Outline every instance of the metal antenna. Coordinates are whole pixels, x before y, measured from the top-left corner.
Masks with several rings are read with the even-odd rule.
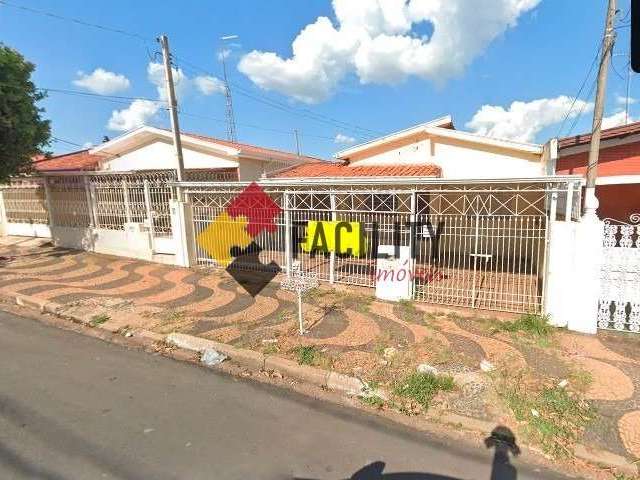
[[[228,80],[226,65],[226,60],[227,50],[223,49],[219,54],[220,59],[223,67],[223,76],[225,88],[225,95],[226,107],[225,114],[227,129],[227,140],[236,143],[237,141],[237,137],[234,112],[233,108],[232,95]],[[234,35],[221,37],[223,41],[238,37]]]

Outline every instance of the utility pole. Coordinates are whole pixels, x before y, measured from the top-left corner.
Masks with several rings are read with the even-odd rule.
[[[594,112],[590,149],[586,177],[585,208],[584,217],[596,217],[596,211],[598,207],[598,203],[595,192],[601,135],[601,130],[609,65],[615,40],[615,33],[614,24],[616,13],[616,0],[609,0],[604,37],[602,45],[602,52],[597,81],[597,89]]]
[[[296,145],[296,149],[298,157],[301,155],[300,148],[299,138],[297,129],[294,129],[294,134]]]
[[[173,137],[173,141],[176,153],[177,165],[176,169],[178,182],[184,181],[184,165],[179,124],[176,99],[171,64],[171,60],[168,37],[165,35],[161,35],[158,40],[162,48],[167,92]]]

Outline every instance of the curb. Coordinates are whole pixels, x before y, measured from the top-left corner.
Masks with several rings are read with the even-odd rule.
[[[142,329],[132,330],[135,336],[154,342],[165,342],[186,351],[201,353],[205,350],[212,349],[220,352],[229,357],[230,362],[241,367],[262,371],[275,371],[295,380],[350,395],[359,395],[365,390],[366,384],[359,379],[335,372],[300,364],[290,360],[272,355],[266,355],[252,350],[237,348],[227,344],[186,334],[176,333],[165,335]],[[617,472],[634,477],[639,473],[638,465],[627,458],[606,450],[596,450],[581,444],[576,444],[574,453],[577,458],[597,466],[612,469]],[[0,296],[14,301],[18,305],[45,313],[49,313],[82,325],[114,333],[114,329],[106,325],[91,325],[91,319],[85,316],[63,313],[64,305],[43,300],[33,296],[14,293],[5,293]],[[428,415],[431,419],[436,419],[448,424],[459,424],[473,430],[489,433],[495,427],[493,423],[452,413],[443,413],[439,415]]]
[[[616,472],[631,476],[632,478],[636,478],[639,472],[638,466],[636,463],[630,462],[627,458],[608,451],[593,449],[582,444],[576,444],[574,451],[575,456],[592,464],[599,465],[604,465],[615,470]]]
[[[300,364],[284,358],[271,355],[266,355],[250,350],[238,348],[215,341],[180,333],[171,333],[166,338],[166,342],[180,348],[200,353],[207,349],[216,350],[228,356],[232,362],[243,367],[269,371],[276,371],[290,378],[331,390],[343,392],[352,395],[356,395],[362,393],[366,386],[361,380],[338,373]]]

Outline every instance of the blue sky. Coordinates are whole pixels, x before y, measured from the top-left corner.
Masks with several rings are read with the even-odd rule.
[[[93,83],[75,84],[81,71],[87,76],[99,68],[120,76],[107,78],[110,95],[158,99],[161,94],[149,77],[149,67],[159,46],[152,40],[160,33],[168,34],[183,80],[180,99],[182,130],[225,138],[224,99],[213,82],[209,84],[213,93],[205,96],[198,87],[196,76],[222,77],[218,55],[223,35],[235,34],[227,61],[232,86],[238,137],[243,142],[291,150],[295,148],[293,129],[300,131],[303,153],[324,157],[369,136],[398,130],[450,113],[457,128],[541,143],[557,133],[570,101],[560,96],[574,97],[591,66],[603,28],[607,0],[477,0],[484,6],[470,13],[468,0],[449,0],[449,6],[459,4],[459,10],[432,17],[429,9],[437,7],[443,0],[412,0],[422,8],[406,26],[398,26],[387,12],[375,11],[365,18],[357,11],[336,12],[329,0],[208,2],[202,1],[163,2],[139,1],[84,2],[72,0],[6,0],[11,3],[140,34],[149,41],[84,26],[0,4],[0,41],[20,51],[26,58],[36,64],[35,81],[39,87],[89,92],[98,87]],[[128,109],[132,100],[69,95],[52,92],[43,103],[55,136],[81,145],[121,133],[108,127],[114,111]],[[619,114],[626,89],[626,77],[629,29],[620,24],[614,60],[617,72],[611,69],[606,114]],[[588,131],[591,121],[590,104],[576,103],[571,115],[583,111],[571,133]],[[309,24],[313,26],[299,43],[298,58],[291,64],[292,42]],[[161,110],[145,118],[154,125],[168,126],[168,115]],[[595,75],[593,71],[580,98],[586,102]],[[54,142],[52,150],[58,152],[73,150],[73,146]],[[409,51],[402,42],[415,46],[415,57],[400,58]],[[629,7],[629,0],[620,0],[621,21]],[[503,17],[492,18],[493,5],[504,10]],[[355,37],[353,50],[344,51],[347,40]],[[575,119],[570,117],[562,131],[567,134]],[[640,107],[631,104],[631,116],[640,115]],[[473,122],[474,116],[485,104],[494,107],[486,109]],[[631,76],[631,98],[637,85]],[[318,23],[318,17],[328,17],[328,23]],[[318,25],[326,30],[313,33]],[[338,134],[344,143],[335,143]]]

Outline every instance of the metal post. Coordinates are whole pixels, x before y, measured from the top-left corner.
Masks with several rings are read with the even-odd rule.
[[[48,181],[48,177],[43,177],[43,182],[45,197],[45,202],[48,213],[49,226],[52,227],[54,226],[53,213],[51,198],[51,193],[50,186]]]
[[[89,227],[96,227],[96,222],[95,213],[92,204],[92,199],[88,177],[83,175],[83,181],[85,192],[85,196],[87,204],[87,209],[89,220]]]
[[[616,0],[609,0],[604,39],[603,40],[603,50],[599,69],[591,140],[587,172],[587,178],[585,194],[585,206],[584,217],[597,218],[596,211],[598,207],[598,203],[595,192],[600,145],[602,120],[605,100],[608,70],[614,43],[615,43],[615,35],[614,23],[616,12]]]
[[[97,204],[95,188],[95,184],[89,182],[90,202],[90,206],[92,210],[92,215],[94,223],[94,228],[98,228],[99,224],[99,217],[97,209]]]
[[[303,322],[302,305],[302,292],[298,291],[297,295],[298,305],[298,313],[299,327],[299,331],[300,335],[304,335],[304,326]]]
[[[417,195],[416,191],[411,191],[410,208],[410,221],[409,232],[410,262],[411,276],[412,280],[410,285],[411,291],[410,293],[412,298],[414,298],[415,288],[415,277],[416,255],[416,237],[418,233],[417,230]]]
[[[574,187],[574,183],[571,182],[567,184],[567,197],[565,208],[565,221],[569,222],[572,221],[573,201]]]
[[[126,222],[131,224],[132,218],[130,204],[129,194],[127,182],[126,180],[122,180],[123,195],[125,207]]]
[[[285,269],[288,277],[292,276],[291,275],[292,256],[291,233],[291,222],[290,199],[290,193],[285,191],[283,200],[284,204],[285,228]]]
[[[169,105],[172,131],[177,163],[176,168],[178,182],[184,181],[184,165],[177,106],[171,66],[171,60],[168,37],[165,35],[161,35],[158,40],[162,48],[167,94],[167,98]],[[178,200],[182,201],[182,195],[178,186],[177,191]]]
[[[0,188],[0,235],[7,235],[7,227],[8,223],[6,213],[3,190]]]
[[[550,221],[556,221],[557,217],[558,192],[554,191],[551,194],[551,200],[549,209],[549,213]]]
[[[334,249],[330,253],[330,275],[329,280],[331,284],[335,283],[335,249],[336,243],[334,238]],[[331,216],[332,222],[336,222],[337,218],[336,209],[336,200],[335,193],[330,193],[330,200]],[[335,235],[335,228],[333,230]]]
[[[148,229],[150,235],[151,245],[152,251],[155,252],[154,227],[151,205],[150,188],[148,179],[144,179],[143,182],[144,196],[146,217],[146,221]]]

